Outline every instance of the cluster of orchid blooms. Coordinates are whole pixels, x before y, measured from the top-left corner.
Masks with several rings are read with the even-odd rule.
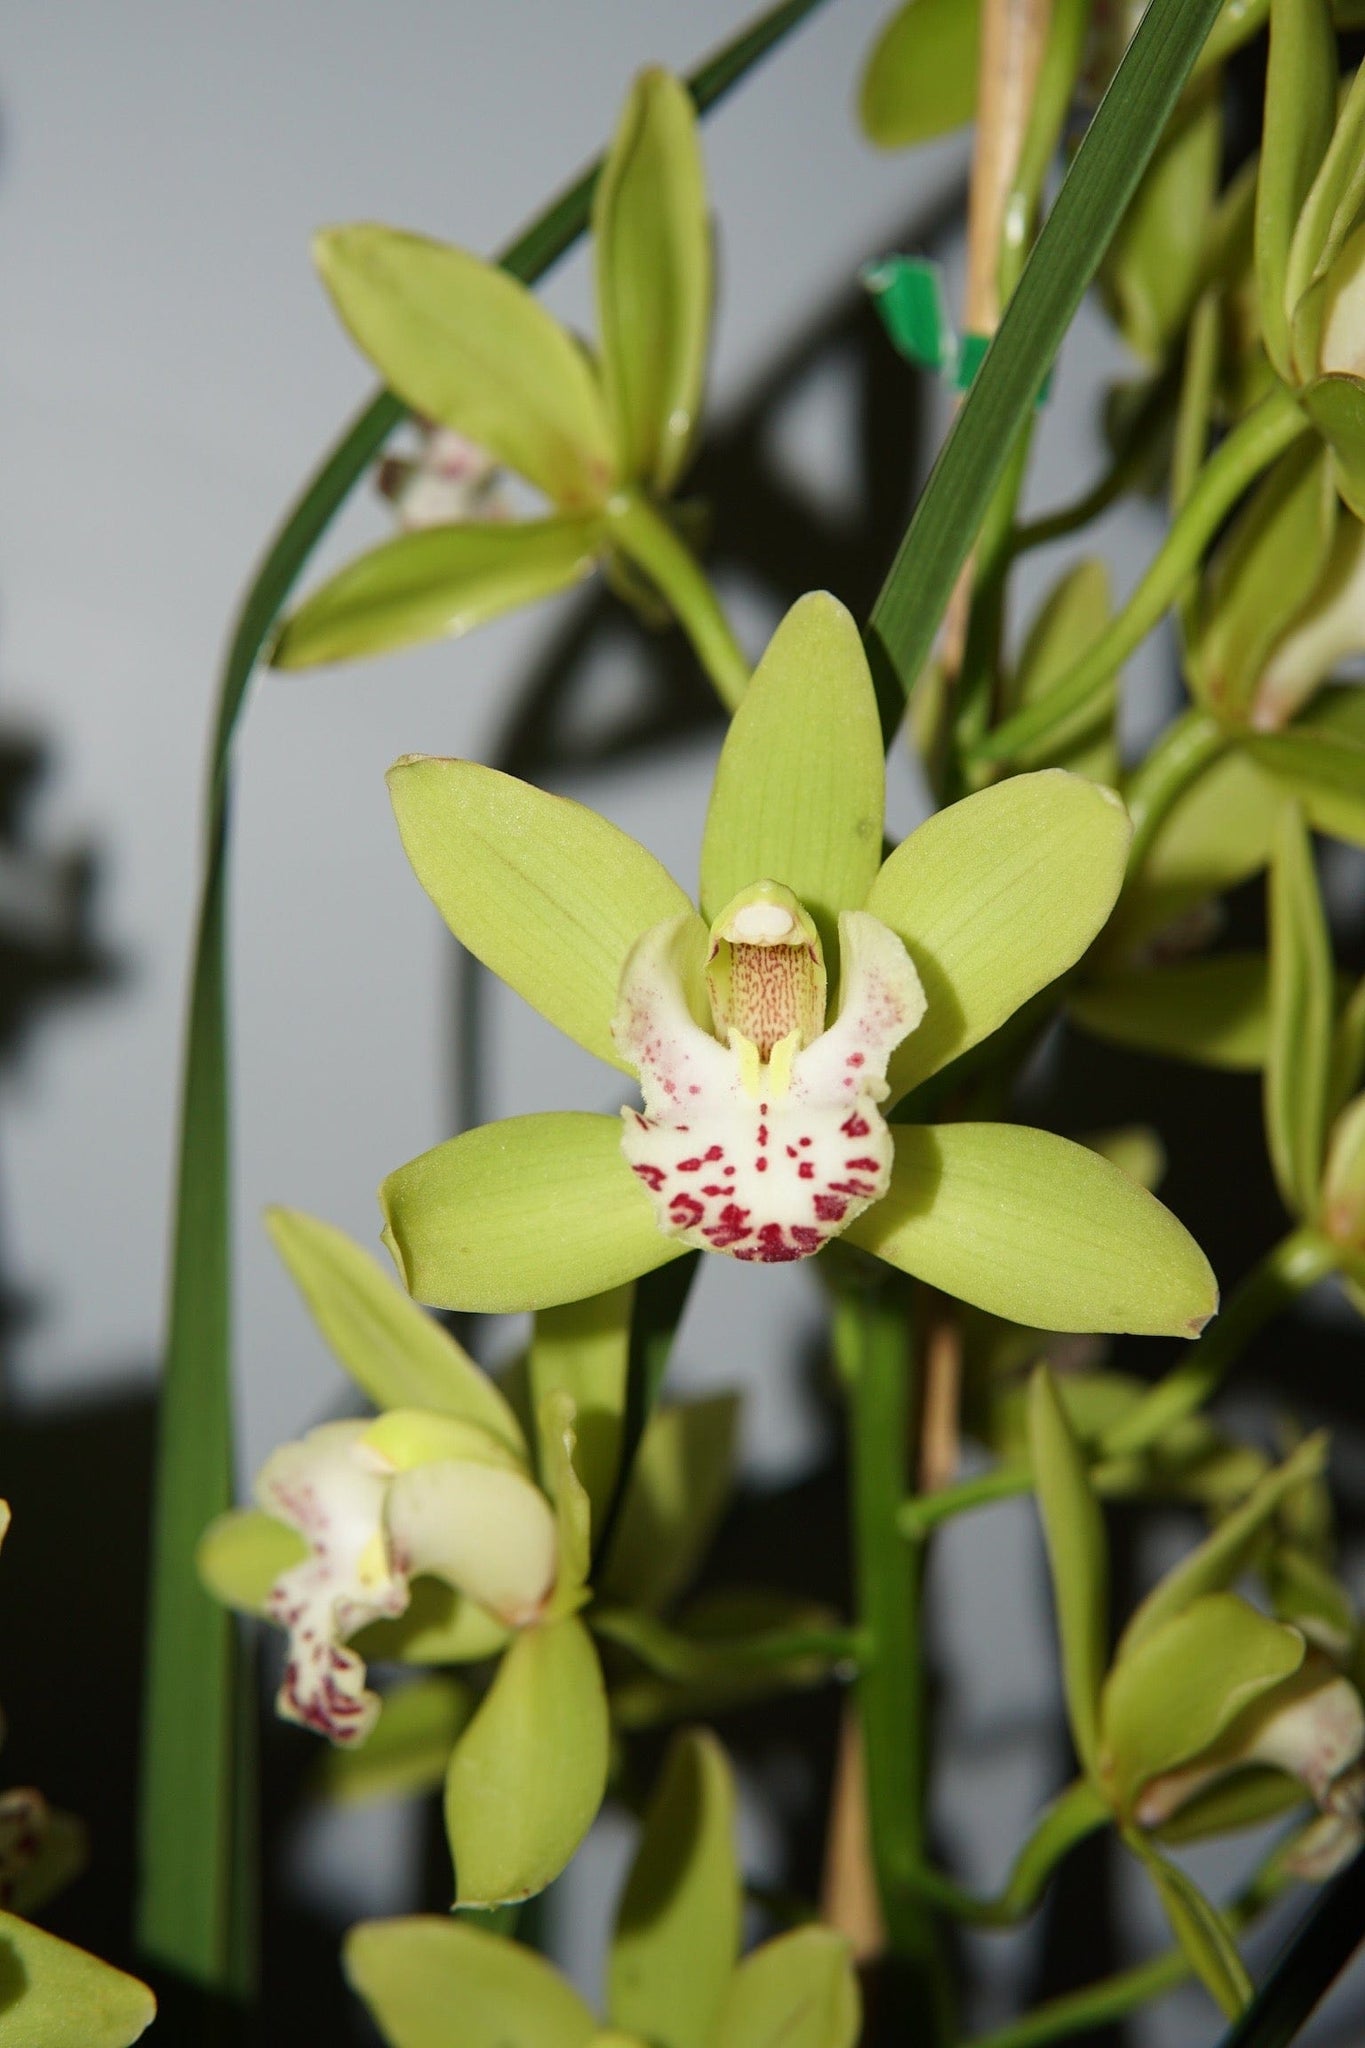
[[[695,434],[710,304],[710,256],[691,114],[679,85],[653,72],[636,86],[599,190],[596,227],[602,356],[591,361],[518,285],[461,253],[368,227],[323,238],[323,273],[348,326],[419,420],[418,450],[380,473],[405,532],[333,578],[285,624],[275,657],[286,668],[448,633],[569,584],[595,564],[643,578],[673,606],[733,714],[716,768],[696,905],[643,846],[591,811],[476,763],[410,756],[389,775],[397,825],[414,872],[462,946],[576,1042],[629,1079],[620,1118],[573,1109],[460,1132],[387,1176],[379,1200],[399,1287],[325,1224],[285,1218],[276,1236],[327,1338],[381,1412],[323,1426],[273,1454],[256,1483],[257,1508],[224,1518],[205,1535],[201,1569],[215,1592],[287,1633],[279,1712],[346,1748],[364,1744],[384,1710],[366,1661],[482,1665],[493,1674],[450,1759],[445,1803],[461,1904],[491,1905],[536,1891],[562,1868],[596,1813],[608,1778],[613,1669],[599,1657],[632,1597],[620,1550],[635,1477],[625,1464],[590,1482],[572,1387],[531,1401],[483,1374],[421,1309],[550,1315],[609,1301],[624,1346],[634,1283],[692,1251],[775,1265],[819,1257],[834,1289],[903,1273],[984,1315],[1030,1331],[1197,1337],[1218,1307],[1213,1272],[1183,1225],[1106,1148],[1010,1123],[941,1117],[931,1083],[1049,987],[1094,1029],[1134,1039],[1124,979],[1177,921],[1271,857],[1287,772],[1250,740],[1308,714],[1342,647],[1360,643],[1363,485],[1354,402],[1365,236],[1343,213],[1364,92],[1357,77],[1316,173],[1337,203],[1307,204],[1275,276],[1268,363],[1300,409],[1281,456],[1215,562],[1203,616],[1188,615],[1191,689],[1240,743],[1206,780],[1215,810],[1228,774],[1256,773],[1266,828],[1214,889],[1178,871],[1144,927],[1142,888],[1159,896],[1158,862],[1128,878],[1131,819],[1102,769],[1059,746],[1056,765],[984,785],[887,847],[882,725],[857,625],[834,597],[812,592],[789,610],[749,680],[664,509]],[[1050,1546],[1079,1779],[1063,1795],[1079,1832],[1112,1823],[1149,1870],[1178,1930],[1204,1914],[1206,1956],[1227,1939],[1162,1845],[1311,1804],[1282,1856],[1285,1871],[1321,1878],[1365,1841],[1362,1637],[1326,1554],[1293,1533],[1323,1485],[1317,1439],[1248,1487],[1203,1543],[1146,1597],[1106,1663],[1104,1534],[1095,1495],[1102,1450],[1073,1417],[1075,1386],[1039,1366],[1030,1395],[1032,1470]],[[1365,1277],[1358,1021],[1301,1174],[1278,1170],[1289,1210],[1330,1241],[1348,1283]],[[543,1831],[521,1814],[523,1738],[552,1674],[573,1739],[551,1762],[570,1787]],[[392,1980],[360,1940],[351,1966],[376,2011],[397,2000],[407,1947],[475,1968],[485,1937],[413,1923],[395,1931]],[[1267,536],[1311,499],[1319,507],[1314,576],[1268,593],[1256,572]],[[482,320],[508,343],[498,382],[462,401],[461,354]],[[646,247],[669,278],[671,318],[621,279]],[[498,487],[505,467],[550,499],[549,518],[513,519]],[[1264,1039],[1238,1022],[1208,1057],[1229,1066],[1266,1063]],[[1342,813],[1312,780],[1292,786],[1311,822],[1331,831]],[[828,2041],[851,2041],[857,2002],[832,1964],[841,2016]],[[490,1848],[476,1809],[490,1799],[511,1840]],[[388,301],[401,277],[405,305],[423,310],[410,335]],[[1099,939],[1116,907],[1128,952],[1118,958]],[[1236,606],[1260,608],[1255,631],[1227,632]],[[1308,844],[1296,811],[1282,865]],[[1232,297],[1240,280],[1217,273],[1205,289]],[[1259,1572],[1267,1602],[1238,1590]]]

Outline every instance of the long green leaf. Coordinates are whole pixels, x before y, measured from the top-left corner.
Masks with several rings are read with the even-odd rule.
[[[1221,0],[1153,0],[1073,162],[964,405],[929,478],[868,624],[884,730],[891,733],[899,723],[907,695],[929,656],[935,631],[1007,463],[1065,333],[1159,140]]]
[[[193,1981],[244,1992],[253,1973],[244,1935],[233,1935],[233,1872],[244,1870],[245,1842],[234,1843],[234,1815],[251,1804],[237,1790],[245,1766],[236,1752],[237,1730],[249,1724],[235,1670],[233,1623],[198,1583],[193,1554],[202,1528],[231,1501],[229,1160],[225,908],[230,752],[249,681],[283,607],[322,535],[405,411],[397,398],[380,390],[341,436],[288,514],[256,575],[237,619],[221,679],[210,759],[205,861],[193,960],[153,1534],[140,1824],[142,1883],[137,1930],[145,1952]],[[540,277],[576,240],[588,220],[597,165],[577,179],[503,255],[503,266],[525,283]],[[784,0],[723,48],[688,81],[699,112],[708,109],[820,2]]]

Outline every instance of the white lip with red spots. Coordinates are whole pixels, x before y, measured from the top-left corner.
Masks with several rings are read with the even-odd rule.
[[[408,1578],[392,1568],[384,1533],[383,1514],[390,1475],[361,1442],[370,1425],[359,1421],[325,1425],[274,1452],[261,1472],[255,1493],[262,1508],[306,1537],[312,1555],[280,1575],[271,1590],[266,1612],[289,1636],[286,1670],[276,1701],[278,1713],[347,1747],[358,1743],[370,1732],[381,1706],[378,1697],[366,1688],[364,1662],[344,1641],[369,1621],[402,1614],[409,1600]]]
[[[805,1045],[796,1030],[763,1061],[753,1043],[732,1028],[726,1045],[696,1022],[689,1008],[674,950],[686,920],[673,920],[644,934],[626,961],[613,1031],[618,1047],[640,1074],[644,1111],[624,1108],[623,1151],[652,1200],[660,1229],[690,1245],[750,1261],[787,1262],[811,1255],[886,1192],[892,1163],[891,1135],[876,1105],[887,1095],[886,1061],[923,1015],[925,1000],[918,976],[899,938],[867,913],[849,912],[839,918],[844,993],[836,1021]]]

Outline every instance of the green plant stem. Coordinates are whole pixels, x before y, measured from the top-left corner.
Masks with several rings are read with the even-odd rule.
[[[1129,781],[1124,793],[1134,829],[1128,857],[1127,878],[1129,882],[1138,874],[1161,827],[1173,806],[1230,745],[1230,735],[1205,711],[1191,707],[1171,724]]]
[[[1150,1448],[1178,1423],[1197,1411],[1217,1390],[1236,1358],[1266,1322],[1291,1305],[1301,1293],[1338,1268],[1338,1253],[1329,1242],[1305,1226],[1292,1231],[1259,1262],[1181,1362],[1100,1439],[1088,1446],[1095,1483],[1103,1490],[1106,1465]],[[921,1544],[938,1526],[964,1513],[1027,1493],[1033,1485],[1030,1466],[1004,1462],[979,1475],[931,1495],[904,1499],[897,1512],[897,1526],[904,1539]]]
[[[902,1536],[913,1542],[922,1542],[938,1527],[962,1514],[1028,1493],[1032,1485],[1032,1467],[1002,1463],[981,1474],[926,1495],[915,1495],[903,1501],[897,1514],[897,1526]]]
[[[914,1352],[905,1290],[849,1278],[840,1297],[834,1324],[837,1359],[848,1393],[854,1570],[863,1652],[856,1693],[862,1731],[872,1861],[890,1949],[911,1981],[919,2041],[934,2048],[951,2038],[951,1990],[938,1929],[917,1888],[916,1874],[927,1863],[924,1807],[928,1759],[929,1725],[921,1607],[922,1557],[896,1539],[896,1516],[906,1485],[912,1435]]]
[[[1100,1439],[1097,1452],[1103,1458],[1131,1455],[1159,1441],[1174,1425],[1198,1411],[1218,1389],[1232,1364],[1264,1324],[1287,1308],[1305,1291],[1337,1268],[1335,1249],[1313,1230],[1299,1226],[1266,1255],[1239,1286],[1222,1311],[1192,1347],[1186,1358]]]
[[[1155,1959],[1045,2003],[1018,2020],[974,2038],[969,2048],[1043,2048],[1043,2044],[1108,2027],[1186,1982],[1193,1973],[1181,1950],[1174,1948]],[[1274,1900],[1288,1883],[1274,1853],[1223,1913],[1235,1933],[1249,1926]]]
[[[1045,752],[1059,733],[1089,706],[1174,601],[1230,510],[1251,483],[1310,426],[1291,393],[1278,384],[1229,434],[1206,463],[1157,554],[1133,594],[1103,634],[1043,698],[1014,715],[979,744],[977,760],[1027,766]]]
[[[724,707],[733,713],[748,687],[751,667],[735,639],[706,573],[662,512],[644,493],[629,488],[615,495],[606,507],[608,532],[617,545],[653,582],[689,639]]]
[[[235,1656],[235,1621],[199,1586],[193,1550],[204,1525],[233,1499],[230,1379],[230,1174],[227,1035],[226,898],[231,750],[249,682],[284,605],[321,537],[406,410],[398,399],[382,389],[368,402],[306,485],[270,546],[238,614],[220,682],[209,767],[204,868],[194,946],[181,1116],[167,1339],[154,1492],[139,1821],[141,1878],[136,1929],[142,1954],[189,1982],[244,1997],[255,1971],[241,1903],[252,1891],[242,1818],[255,1801],[235,1731],[246,1723]],[[502,257],[503,266],[527,284],[533,281],[572,245],[587,224],[597,169],[595,164],[558,197]],[[698,71],[689,82],[699,111],[709,108],[822,0],[790,0],[767,11]]]
[[[994,1897],[983,1898],[971,1893],[933,1867],[917,1867],[914,1881],[926,1900],[968,1924],[996,1927],[1015,1925],[1032,1913],[1052,1872],[1074,1846],[1113,1819],[1111,1809],[1086,1779],[1078,1779],[1052,1802],[1021,1849],[1003,1891]]]
[[[866,1647],[858,1630],[795,1626],[772,1629],[751,1636],[706,1640],[680,1633],[650,1615],[624,1610],[603,1609],[589,1612],[589,1624],[596,1634],[626,1650],[657,1675],[683,1683],[750,1674],[817,1660],[828,1667],[857,1665]]]

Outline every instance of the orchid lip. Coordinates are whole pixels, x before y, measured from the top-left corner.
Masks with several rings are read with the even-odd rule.
[[[690,1245],[754,1262],[785,1263],[810,1256],[887,1191],[893,1157],[891,1135],[876,1105],[886,1096],[888,1056],[924,1014],[919,978],[900,938],[865,912],[845,912],[839,923],[844,989],[837,1017],[824,1023],[824,964],[812,922],[790,893],[769,882],[735,900],[713,926],[711,960],[730,949],[710,979],[717,1033],[707,1032],[691,1014],[677,954],[687,918],[672,919],[643,934],[626,961],[613,1028],[616,1045],[640,1075],[644,1109],[624,1108],[622,1151],[651,1200],[660,1229]]]

